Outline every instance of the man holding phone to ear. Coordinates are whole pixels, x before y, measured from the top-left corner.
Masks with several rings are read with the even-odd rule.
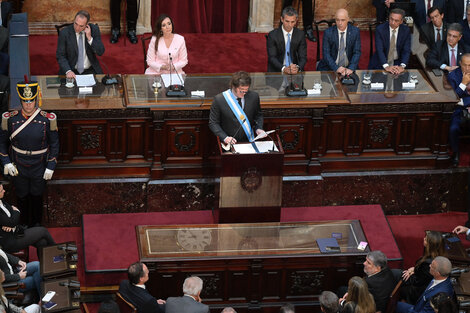
[[[90,15],[87,11],[81,10],[75,16],[73,24],[65,27],[59,34],[58,43],[56,54],[56,58],[59,64],[59,75],[65,75],[69,78],[75,78],[75,74],[102,74],[103,72],[96,55],[102,55],[105,49],[101,39],[100,31],[98,25],[89,23]]]

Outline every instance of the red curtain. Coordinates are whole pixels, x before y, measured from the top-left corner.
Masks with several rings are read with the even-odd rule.
[[[164,13],[170,16],[174,23],[174,28],[176,33],[236,33],[247,32],[248,28],[249,6],[250,0],[170,0],[164,1],[156,0],[152,2],[152,26],[159,15]]]

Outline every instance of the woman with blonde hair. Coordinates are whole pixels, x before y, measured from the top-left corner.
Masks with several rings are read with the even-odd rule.
[[[340,311],[342,313],[376,313],[375,301],[371,293],[369,292],[367,284],[363,278],[357,276],[353,276],[349,281],[348,286],[348,290],[346,294],[339,300],[341,308]]]

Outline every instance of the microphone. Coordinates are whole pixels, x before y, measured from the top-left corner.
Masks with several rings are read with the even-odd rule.
[[[455,268],[454,270],[453,268],[450,274],[451,275],[458,275],[464,273],[469,272],[470,269],[468,268]]]
[[[228,144],[224,144],[226,143],[221,142],[221,145],[224,150],[229,151],[231,150],[232,146],[233,146],[231,142]],[[241,123],[233,136],[230,137],[234,138],[236,136],[242,127],[243,123],[246,121],[246,117],[244,116],[242,119],[242,123]]]
[[[173,65],[173,67],[177,76],[180,80],[181,83],[183,82],[182,78],[181,77],[178,73],[172,61],[172,57],[170,52],[169,54],[170,66],[170,85],[166,93],[167,98],[168,97],[173,97],[186,96],[186,93],[182,84],[177,84],[172,84],[172,78],[171,69]]]
[[[293,75],[289,73],[290,77],[290,82],[289,86],[285,89],[285,92],[286,96],[292,97],[307,96],[307,92],[304,88],[303,75],[301,75],[302,81],[302,85],[301,87],[296,83],[293,82]],[[294,51],[296,52],[297,59],[299,59],[298,55],[298,51]],[[289,52],[287,52],[288,58],[290,58],[290,56]],[[300,73],[300,68],[299,71]]]
[[[103,75],[102,81],[101,79],[102,84],[107,85],[119,84],[118,83],[116,76],[116,75],[111,76],[108,68],[105,63],[101,58],[101,57],[96,56],[100,64],[104,66],[106,73],[104,77]]]

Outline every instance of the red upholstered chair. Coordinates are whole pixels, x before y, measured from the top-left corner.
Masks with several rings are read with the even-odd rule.
[[[141,39],[143,52],[144,64],[144,73],[148,66],[148,65],[146,61],[147,49],[148,44],[147,41],[151,41],[150,40],[152,37],[152,35],[148,35],[150,36],[142,36]]]
[[[132,304],[123,298],[123,297],[118,291],[116,294],[116,302],[118,305],[121,313],[136,313],[137,311],[136,307]]]

